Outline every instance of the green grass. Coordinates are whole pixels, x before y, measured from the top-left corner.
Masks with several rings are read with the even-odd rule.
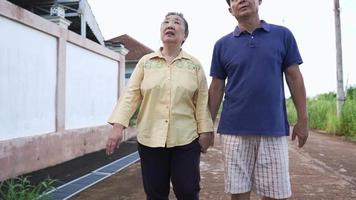
[[[334,121],[330,120],[332,116],[336,116],[336,100],[334,101],[322,99],[320,100],[316,99],[312,99],[308,101],[308,106],[309,126],[312,128],[326,130],[327,126],[331,126],[327,124]],[[335,123],[334,125],[330,125],[332,126],[336,126]]]
[[[45,192],[49,191],[54,188],[53,187],[52,185],[54,184],[55,180],[47,179],[41,182],[37,185],[32,185],[29,180],[28,177],[17,177],[6,180],[0,183],[0,199],[3,200],[47,200],[49,199],[47,195],[44,195]]]
[[[326,132],[348,137],[354,140],[356,139],[356,87],[351,87],[347,89],[345,102],[342,108],[340,117],[337,119],[336,110],[336,94],[332,92],[324,94],[322,94],[312,98],[308,98],[307,102],[309,122],[309,127],[313,129],[317,129],[326,131]],[[291,124],[295,124],[297,120],[296,110],[295,109],[291,97],[286,100],[288,119]]]
[[[350,137],[354,139],[356,139],[356,99],[354,100],[346,100],[345,103],[342,108],[340,122],[340,129],[342,133],[344,133],[345,136]]]
[[[286,104],[288,119],[290,124],[294,125],[297,121],[297,117],[296,110],[294,106],[293,102],[291,98],[289,98],[286,100]]]

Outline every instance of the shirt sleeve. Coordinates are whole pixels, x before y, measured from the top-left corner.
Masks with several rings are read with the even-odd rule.
[[[213,51],[212,59],[211,63],[210,74],[211,77],[218,78],[222,80],[225,80],[227,76],[227,74],[223,66],[225,66],[224,65],[221,60],[222,54],[220,42],[218,41],[215,45]]]
[[[203,68],[202,69],[201,65],[197,71],[198,81],[198,89],[196,94],[194,97],[194,102],[196,106],[195,116],[197,121],[198,134],[206,132],[212,132],[213,130],[213,124],[210,112],[208,108],[208,89],[206,77]]]
[[[285,33],[284,42],[286,50],[286,53],[283,62],[282,67],[283,65],[283,70],[284,70],[290,66],[296,64],[298,64],[299,65],[303,63],[297,44],[297,43],[292,33],[289,29],[286,29]]]
[[[136,66],[128,82],[127,88],[126,89],[122,95],[120,96],[118,101],[108,121],[109,124],[119,123],[126,127],[128,127],[130,119],[138,107],[142,100],[142,97],[140,89],[141,83],[143,79],[144,75],[143,66],[144,61],[141,59]]]

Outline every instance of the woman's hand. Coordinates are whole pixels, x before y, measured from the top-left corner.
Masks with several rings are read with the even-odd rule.
[[[212,143],[212,141],[214,138],[213,132],[207,132],[203,133],[200,133],[199,136],[199,143],[201,147],[201,152],[206,154],[207,150]]]
[[[107,155],[111,155],[113,154],[115,149],[119,147],[118,146],[122,139],[122,135],[124,127],[120,124],[114,124],[112,132],[107,141],[106,146],[106,153]]]

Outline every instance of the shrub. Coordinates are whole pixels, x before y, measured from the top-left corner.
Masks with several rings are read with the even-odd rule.
[[[347,88],[346,95],[346,99],[349,100],[356,100],[356,86],[351,87]]]
[[[53,189],[53,185],[55,181],[56,180],[47,179],[41,182],[37,185],[36,186],[32,185],[31,184],[28,178],[29,177],[15,177],[2,182],[1,181],[0,188],[0,199],[9,200],[34,200],[32,199],[41,200],[45,200],[49,199],[47,195],[43,194]]]

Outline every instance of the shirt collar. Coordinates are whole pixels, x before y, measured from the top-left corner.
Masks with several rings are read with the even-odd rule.
[[[260,27],[256,29],[262,28],[260,29],[267,31],[265,32],[270,32],[270,24],[269,24],[263,20],[259,21],[261,22],[261,27]],[[238,37],[244,32],[238,27],[240,26],[236,26],[235,30],[233,32],[233,36]]]
[[[160,47],[159,50],[156,51],[149,56],[149,59],[157,57],[160,58],[164,58],[164,56],[162,54],[163,47]],[[175,59],[175,60],[178,59],[184,58],[188,59],[190,58],[189,54],[188,54],[184,51],[181,49],[180,53],[178,55]]]

